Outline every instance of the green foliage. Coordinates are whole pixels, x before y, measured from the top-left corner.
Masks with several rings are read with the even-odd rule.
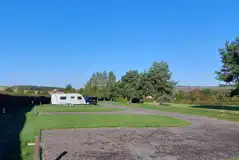
[[[115,72],[110,71],[108,77],[108,79],[106,85],[107,97],[111,99],[115,99],[117,96],[117,90],[118,92],[117,88],[116,77],[114,73]]]
[[[223,63],[221,70],[216,72],[218,80],[223,81],[227,83],[232,83],[239,84],[239,37],[238,37],[233,41],[231,43],[227,41],[224,48],[219,49],[222,65]]]
[[[180,90],[176,93],[176,100],[179,100],[186,99],[187,95],[186,93]]]
[[[138,84],[137,84],[139,80],[139,76],[140,76],[137,70],[130,70],[123,76],[122,77],[120,83],[120,88],[122,96],[126,98],[129,102],[132,98],[140,96],[137,88]]]
[[[167,63],[163,61],[159,62],[154,62],[148,72],[148,73],[150,88],[152,88],[152,95],[154,99],[155,100],[161,104],[170,100],[173,98],[173,92],[175,85],[175,83],[171,81],[171,77],[172,73],[169,71],[169,67]]]
[[[231,97],[235,96],[239,96],[239,84],[236,84],[234,88],[231,90],[230,95]]]
[[[77,91],[71,86],[73,85],[69,84],[65,87],[64,92],[67,93],[75,93]]]
[[[231,93],[227,91],[216,90],[206,89],[202,90],[198,89],[196,89],[189,92],[178,91],[176,95],[176,100],[174,101],[175,103],[194,104],[233,104],[238,105],[239,103],[239,96],[231,96]]]
[[[29,90],[25,92],[27,93],[25,94],[34,95],[35,93],[35,91],[31,90]]]
[[[190,95],[188,96],[189,104],[193,104],[200,98],[195,97],[197,96]]]
[[[129,101],[133,98],[136,97],[141,98],[149,96],[152,96],[154,100],[160,103],[166,102],[172,99],[174,95],[174,93],[175,83],[171,81],[171,73],[169,70],[168,64],[166,62],[160,61],[162,62],[154,62],[150,68],[149,70],[146,70],[142,73],[140,73],[136,70],[129,70],[124,76],[123,75],[119,84],[119,91],[121,95]]]
[[[24,88],[20,87],[17,87],[17,93],[22,94],[24,94]]]
[[[117,97],[118,93],[117,85],[116,81],[116,77],[114,73],[111,70],[109,73],[105,71],[103,72],[97,72],[93,73],[91,77],[86,84],[83,92],[84,94],[85,95],[90,96],[103,97],[107,97],[111,99],[115,99]]]
[[[84,92],[84,88],[80,88],[77,92],[81,94],[85,93]]]
[[[230,100],[231,99],[229,95],[229,93],[225,92],[219,92],[217,93],[213,96],[214,103],[215,102],[217,104],[227,104]]]
[[[3,91],[10,92],[14,92],[14,90],[10,87],[7,88]]]

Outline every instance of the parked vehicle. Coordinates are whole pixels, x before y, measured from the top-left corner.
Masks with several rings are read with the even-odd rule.
[[[98,100],[97,97],[85,97],[86,104],[90,104],[97,105]]]
[[[142,101],[144,100],[137,97],[133,98],[132,97],[131,103],[145,103]]]
[[[86,104],[85,98],[80,94],[76,93],[69,93],[65,94],[59,93],[61,94],[54,93],[56,94],[52,94],[51,97],[51,104],[69,105],[85,104]]]

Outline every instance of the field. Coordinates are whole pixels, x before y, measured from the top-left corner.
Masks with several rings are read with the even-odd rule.
[[[40,105],[42,106],[38,106],[34,108],[35,111],[40,112],[105,112],[116,111],[120,111],[123,109],[117,108],[105,108],[99,105],[95,106],[91,105],[78,105],[70,106],[54,105]]]
[[[164,111],[169,112],[176,112],[184,114],[189,114],[193,115],[210,117],[220,119],[234,121],[239,122],[239,106],[226,106],[206,105],[198,105],[178,104],[167,104],[163,105],[143,104],[133,104],[123,103],[117,103],[129,106],[138,108],[142,108],[156,110]]]

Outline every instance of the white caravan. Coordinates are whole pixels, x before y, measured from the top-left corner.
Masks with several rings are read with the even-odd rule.
[[[84,98],[81,94],[74,93],[60,94],[54,93],[56,94],[52,94],[51,97],[51,104],[69,105],[80,104],[86,104],[86,102]]]

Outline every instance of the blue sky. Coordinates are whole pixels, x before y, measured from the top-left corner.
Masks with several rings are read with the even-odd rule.
[[[0,2],[0,53],[1,57],[0,70],[1,76],[0,81],[0,85],[30,84],[39,85],[64,86],[69,83],[77,88],[83,86],[92,73],[96,71],[113,70],[119,79],[128,69],[137,69],[140,71],[149,68],[152,62],[163,60],[168,62],[173,73],[173,80],[178,81],[184,85],[216,85],[221,83],[215,80],[215,75],[214,71],[220,68],[220,58],[218,52],[218,48],[223,47],[226,40],[232,40],[239,35],[238,8],[239,4],[239,0],[232,0],[228,1],[224,0],[215,1],[197,0],[198,1],[184,0],[180,1],[176,0],[167,1],[153,0],[122,0],[118,1],[114,0],[85,0],[65,1],[59,0],[51,1],[47,0],[33,1],[13,1],[9,0]]]

